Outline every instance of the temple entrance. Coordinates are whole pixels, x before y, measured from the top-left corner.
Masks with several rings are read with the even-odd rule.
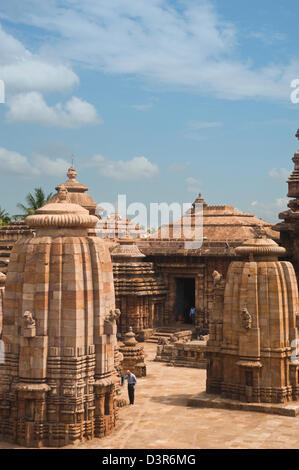
[[[175,309],[176,321],[182,320],[185,323],[191,323],[191,319],[189,314],[192,307],[195,307],[195,278],[187,278],[176,278],[176,307]]]

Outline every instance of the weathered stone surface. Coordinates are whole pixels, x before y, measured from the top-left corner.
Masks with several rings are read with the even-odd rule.
[[[37,232],[35,238],[21,238],[14,244],[7,276],[3,321],[3,339],[5,343],[5,363],[0,365],[0,437],[27,446],[60,446],[105,435],[112,431],[116,420],[116,412],[114,400],[114,350],[116,342],[116,321],[112,266],[109,251],[104,242],[95,237],[87,237],[88,229],[94,227],[98,219],[80,206],[66,202],[67,190],[60,186],[58,201],[46,205],[25,221]]]
[[[216,284],[214,308],[210,319],[211,331],[207,347],[208,364],[207,383],[207,393],[220,394],[224,398],[246,402],[284,403],[299,398],[298,374],[299,362],[291,356],[297,338],[296,315],[298,311],[298,289],[294,270],[290,262],[278,261],[278,256],[284,254],[285,250],[269,239],[250,239],[235,251],[243,260],[231,263],[224,288],[223,284]],[[222,290],[223,302],[216,297],[221,295]]]
[[[76,180],[77,176],[77,172],[73,164],[68,170],[67,174],[68,180],[62,184],[67,188],[68,194],[68,202],[79,205],[88,210],[91,215],[94,215],[96,210],[96,203],[91,196],[87,192],[89,188]],[[57,195],[55,195],[50,199],[49,203],[54,203],[58,201]],[[58,190],[59,186],[54,189]]]
[[[169,342],[166,340],[160,342],[157,347],[157,353],[154,361],[165,362],[169,365],[179,367],[189,367],[193,368],[206,369],[207,367],[206,350],[207,340],[202,339],[202,340],[183,341]]]
[[[144,262],[145,255],[142,254],[132,239],[119,240],[119,244],[111,253],[113,264],[114,283],[116,298],[116,305],[121,311],[118,327],[119,334],[122,335],[132,326],[136,334],[141,335],[145,330],[152,329],[163,324],[165,299],[167,292],[162,278],[157,273],[152,262]]]
[[[148,260],[154,262],[157,269],[163,275],[168,294],[166,299],[163,325],[169,325],[176,321],[179,315],[187,316],[191,306],[196,307],[195,320],[195,326],[198,334],[207,334],[209,330],[209,317],[213,304],[213,271],[218,270],[225,279],[230,262],[237,257],[235,249],[248,238],[257,238],[261,235],[272,238],[278,237],[270,224],[249,214],[244,213],[229,205],[209,206],[200,195],[194,202],[192,208],[184,214],[179,221],[162,227],[148,238],[136,240],[137,245],[146,256]],[[185,311],[181,312],[177,300],[177,278],[194,279],[195,287],[195,305],[185,305]],[[199,248],[191,248],[186,242],[191,241],[194,233],[200,233],[199,226],[202,222],[203,245]],[[202,219],[198,216],[196,204],[203,204]]]

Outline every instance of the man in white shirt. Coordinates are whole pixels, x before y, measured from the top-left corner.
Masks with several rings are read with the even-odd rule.
[[[135,375],[129,370],[127,370],[127,374],[125,377],[125,378],[128,382],[128,393],[130,402],[130,406],[134,404],[134,397],[135,387],[137,383],[137,380]]]

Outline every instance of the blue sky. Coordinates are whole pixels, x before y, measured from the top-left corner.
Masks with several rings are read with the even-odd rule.
[[[128,202],[189,202],[201,191],[209,204],[231,204],[275,223],[278,213],[286,208],[287,176],[292,168],[291,156],[299,148],[294,136],[299,124],[299,104],[290,103],[291,81],[299,77],[298,19],[299,7],[296,1],[269,0],[245,2],[234,0],[108,0],[45,0],[2,0],[0,7],[0,77],[6,84],[6,104],[0,104],[0,205],[12,213],[18,212],[16,206],[33,187],[41,186],[50,193],[64,178],[73,153],[80,180],[89,187],[89,191],[97,202],[115,201],[118,193],[127,194]]]

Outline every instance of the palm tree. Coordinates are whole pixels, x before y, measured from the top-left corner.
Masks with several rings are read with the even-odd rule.
[[[10,216],[9,215],[6,211],[4,208],[3,210],[0,206],[0,225],[3,226],[9,224],[9,223],[11,220]]]
[[[34,196],[31,192],[26,197],[26,201],[27,205],[21,204],[23,203],[18,203],[17,206],[19,208],[23,211],[23,214],[19,215],[15,215],[14,218],[23,218],[29,215],[33,215],[37,209],[43,206],[52,198],[53,194],[54,193],[50,193],[47,197],[45,193],[42,188],[35,188],[34,191]]]

